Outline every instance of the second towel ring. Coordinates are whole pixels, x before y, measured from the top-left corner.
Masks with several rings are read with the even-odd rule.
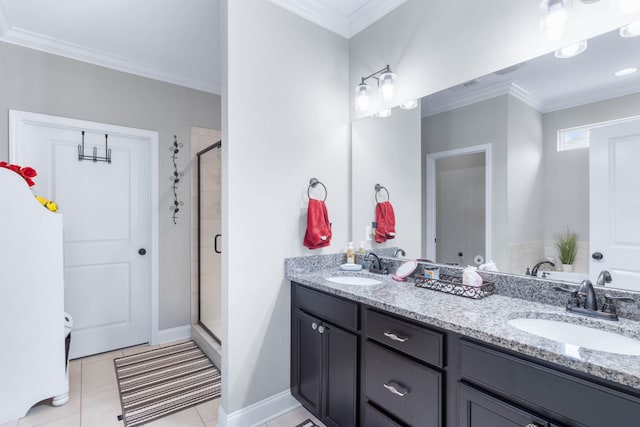
[[[376,203],[380,203],[380,201],[378,199],[378,195],[381,190],[383,190],[386,192],[387,196],[387,201],[389,201],[389,193],[387,189],[383,186],[379,184],[376,184],[375,187],[375,192],[376,190],[375,197]]]
[[[311,178],[309,182],[309,184],[307,192],[308,198],[311,199],[310,192],[311,188],[315,188],[318,184],[322,186],[324,190],[325,194],[324,199],[322,199],[322,201],[326,201],[328,194],[326,187],[324,184],[315,178]]]

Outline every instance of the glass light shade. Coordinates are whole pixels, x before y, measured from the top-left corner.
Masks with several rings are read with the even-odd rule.
[[[355,107],[356,111],[367,111],[369,107],[369,102],[370,86],[365,83],[361,83],[356,87],[355,92]]]
[[[579,55],[587,49],[587,39],[579,42],[566,46],[560,49],[556,50],[554,54],[556,58],[563,59],[573,57]]]
[[[556,39],[563,35],[566,30],[566,25],[569,17],[568,6],[566,5],[564,0],[549,0],[546,12],[544,16],[543,21],[547,37],[550,39]]]
[[[391,109],[384,109],[374,113],[374,116],[379,117],[388,117],[392,115]]]
[[[397,77],[395,73],[391,72],[387,72],[380,74],[378,79],[379,93],[381,98],[385,101],[391,101],[393,97],[394,92],[394,88]]]
[[[619,31],[619,35],[626,38],[631,37],[635,37],[640,35],[640,21],[635,21],[625,26],[621,27]]]
[[[400,108],[403,109],[412,109],[417,107],[418,103],[417,99],[413,99],[400,104]]]
[[[630,68],[626,68],[616,71],[614,74],[614,76],[619,77],[621,77],[629,75],[634,73],[637,72],[638,69],[635,67],[628,67]]]

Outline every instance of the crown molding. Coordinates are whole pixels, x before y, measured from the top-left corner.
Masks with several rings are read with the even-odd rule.
[[[365,4],[365,5],[352,15],[349,21],[349,37],[352,37],[360,32],[370,25],[389,13],[406,2],[406,0],[371,0]]]
[[[0,41],[64,57],[135,75],[165,82],[197,90],[215,94],[221,94],[221,84],[217,82],[201,80],[182,75],[175,74],[148,64],[78,45],[9,26],[6,13],[3,17],[2,3],[0,3],[0,30],[4,30],[0,37]],[[4,24],[8,24],[7,28],[2,28]]]
[[[302,2],[298,0],[269,0],[273,3],[282,8],[341,36],[345,38],[349,38],[349,21],[348,17],[341,15],[334,10],[318,2],[308,1]]]
[[[590,91],[589,95],[564,97],[561,101],[547,103],[541,111],[544,113],[552,112],[575,107],[596,102],[603,101],[610,99],[633,94],[640,93],[640,81],[635,84],[631,84],[615,89],[602,88],[596,91]]]
[[[542,111],[543,105],[539,99],[525,89],[514,83],[506,82],[483,88],[474,91],[463,95],[452,98],[436,105],[430,104],[426,101],[427,97],[422,99],[422,116],[423,118],[444,112],[460,108],[493,98],[500,96],[509,94],[525,103],[538,111]]]

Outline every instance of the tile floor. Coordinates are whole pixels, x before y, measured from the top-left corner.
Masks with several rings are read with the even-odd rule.
[[[31,408],[25,417],[0,425],[1,427],[122,427],[123,423],[116,418],[122,413],[113,363],[114,358],[149,350],[157,347],[146,345],[142,345],[70,361],[70,401],[65,405],[53,408],[47,400]],[[151,427],[213,427],[217,425],[217,416],[220,399],[215,399],[146,424]],[[259,427],[294,427],[309,417],[318,425],[324,426],[303,408],[299,407]]]

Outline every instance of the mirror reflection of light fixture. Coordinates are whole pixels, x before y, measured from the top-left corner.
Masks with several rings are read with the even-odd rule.
[[[559,49],[554,52],[554,56],[557,58],[562,59],[570,58],[578,55],[584,52],[587,48],[587,40],[582,40],[584,41],[577,42]]]
[[[361,78],[361,83],[356,87],[355,98],[355,107],[356,111],[366,111],[369,107],[370,86],[365,82],[371,78],[375,78],[378,82],[378,90],[380,99],[386,102],[391,101],[393,97],[395,84],[397,79],[397,75],[391,71],[390,67],[388,64],[385,68],[379,70],[368,76]]]
[[[543,0],[541,6],[544,11],[542,22],[547,38],[552,39],[557,39],[563,35],[566,30],[566,27],[569,16],[570,0]]]
[[[616,71],[614,74],[615,77],[622,77],[627,76],[633,74],[638,71],[637,67],[629,67]]]
[[[626,38],[639,36],[640,34],[640,21],[636,21],[631,23],[620,28],[619,33],[620,36]]]
[[[382,118],[391,116],[392,112],[391,109],[387,108],[374,113],[373,115],[376,117],[380,117]]]
[[[403,109],[411,109],[416,108],[418,104],[418,100],[417,99],[414,99],[410,100],[400,104],[400,108]]]

